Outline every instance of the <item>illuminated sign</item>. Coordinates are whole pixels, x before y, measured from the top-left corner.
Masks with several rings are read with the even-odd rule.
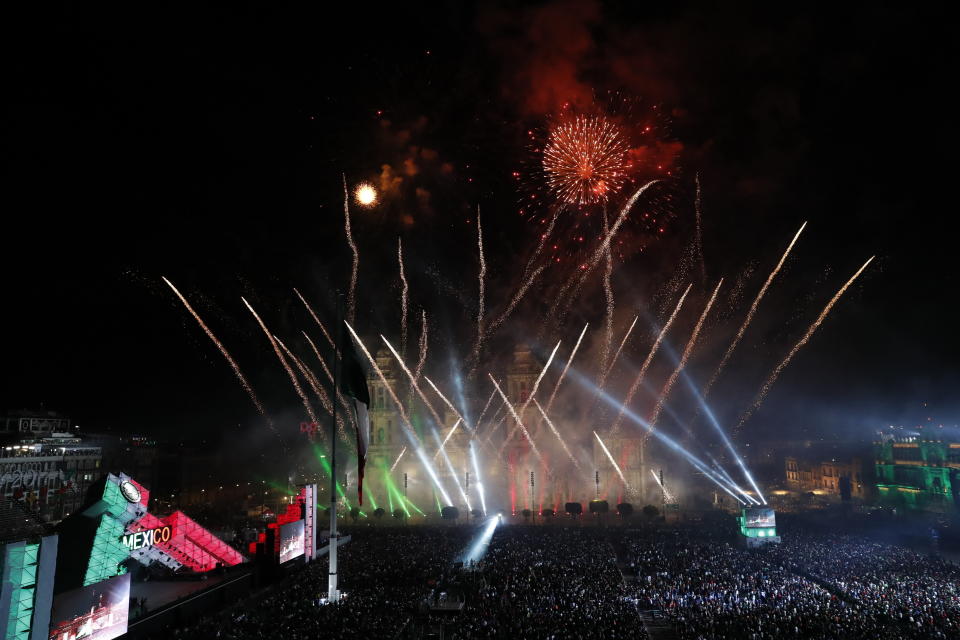
[[[169,525],[164,525],[157,528],[123,535],[122,541],[125,546],[132,550],[141,549],[155,544],[168,542],[172,536],[172,527]]]
[[[124,481],[120,483],[120,489],[121,493],[126,500],[131,503],[138,503],[141,499],[141,493],[137,486],[129,481]]]

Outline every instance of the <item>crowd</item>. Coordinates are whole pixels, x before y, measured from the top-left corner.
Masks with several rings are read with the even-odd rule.
[[[475,638],[581,639],[602,637],[606,639],[643,638],[645,634],[636,606],[628,599],[623,577],[617,567],[615,554],[603,531],[581,528],[550,528],[513,526],[499,528],[495,531],[487,553],[477,567],[483,585],[471,599],[449,634],[456,640]]]
[[[960,568],[902,547],[871,542],[865,537],[791,531],[780,544],[749,550],[736,545],[733,526],[698,525],[640,529],[576,527],[501,526],[496,528],[484,557],[461,573],[454,566],[477,531],[475,527],[420,527],[359,530],[341,552],[341,586],[347,597],[338,605],[326,605],[327,565],[322,560],[293,573],[283,582],[221,614],[166,633],[163,638],[239,640],[245,638],[414,638],[443,628],[443,636],[457,640],[507,638],[555,640],[589,638],[644,638],[643,617],[659,612],[686,640],[804,638],[960,638]],[[438,611],[437,596],[464,602],[461,610]]]
[[[677,624],[681,637],[694,639],[745,638],[753,640],[780,638],[960,638],[960,572],[956,567],[920,555],[902,547],[872,543],[862,538],[792,533],[783,544],[750,551],[730,544],[729,536],[711,535],[709,530],[677,529],[635,538],[630,545],[631,564],[636,574],[635,590],[639,607],[664,611]]]

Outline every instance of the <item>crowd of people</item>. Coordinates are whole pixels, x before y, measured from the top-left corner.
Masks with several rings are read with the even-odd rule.
[[[960,638],[960,567],[893,545],[872,542],[861,536],[792,531],[778,544],[750,550],[737,545],[735,528],[728,523],[635,528],[613,527],[497,526],[484,557],[460,570],[456,564],[479,531],[476,526],[435,526],[358,530],[341,551],[341,586],[346,595],[340,604],[326,605],[327,563],[321,560],[291,573],[283,582],[225,612],[166,633],[163,637],[190,640],[197,638],[412,638],[438,634],[458,640],[497,638],[565,639],[646,637],[643,620],[655,616],[668,621],[683,639],[864,638]],[[462,607],[437,607],[438,598],[464,603]]]

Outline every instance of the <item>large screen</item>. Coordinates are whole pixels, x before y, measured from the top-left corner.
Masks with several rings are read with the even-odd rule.
[[[280,530],[280,562],[281,564],[303,555],[304,551],[304,520],[297,521],[281,525]]]
[[[773,508],[752,508],[746,510],[745,528],[766,528],[775,527],[775,513]]]
[[[50,640],[109,640],[127,633],[130,592],[130,574],[124,574],[88,586],[63,593],[54,597],[51,613]]]

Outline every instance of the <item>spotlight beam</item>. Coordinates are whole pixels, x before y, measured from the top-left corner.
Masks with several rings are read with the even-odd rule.
[[[534,403],[539,410],[542,417],[548,426],[553,432],[560,442],[563,448],[575,466],[579,471],[580,466],[575,456],[571,452],[563,438],[538,401],[534,400]]]
[[[533,440],[530,434],[524,425],[519,416],[496,381],[491,374],[487,373],[507,407],[510,413],[521,429],[529,442],[531,449],[535,454],[539,461],[542,457]],[[501,447],[501,454],[503,449],[505,447]]]

